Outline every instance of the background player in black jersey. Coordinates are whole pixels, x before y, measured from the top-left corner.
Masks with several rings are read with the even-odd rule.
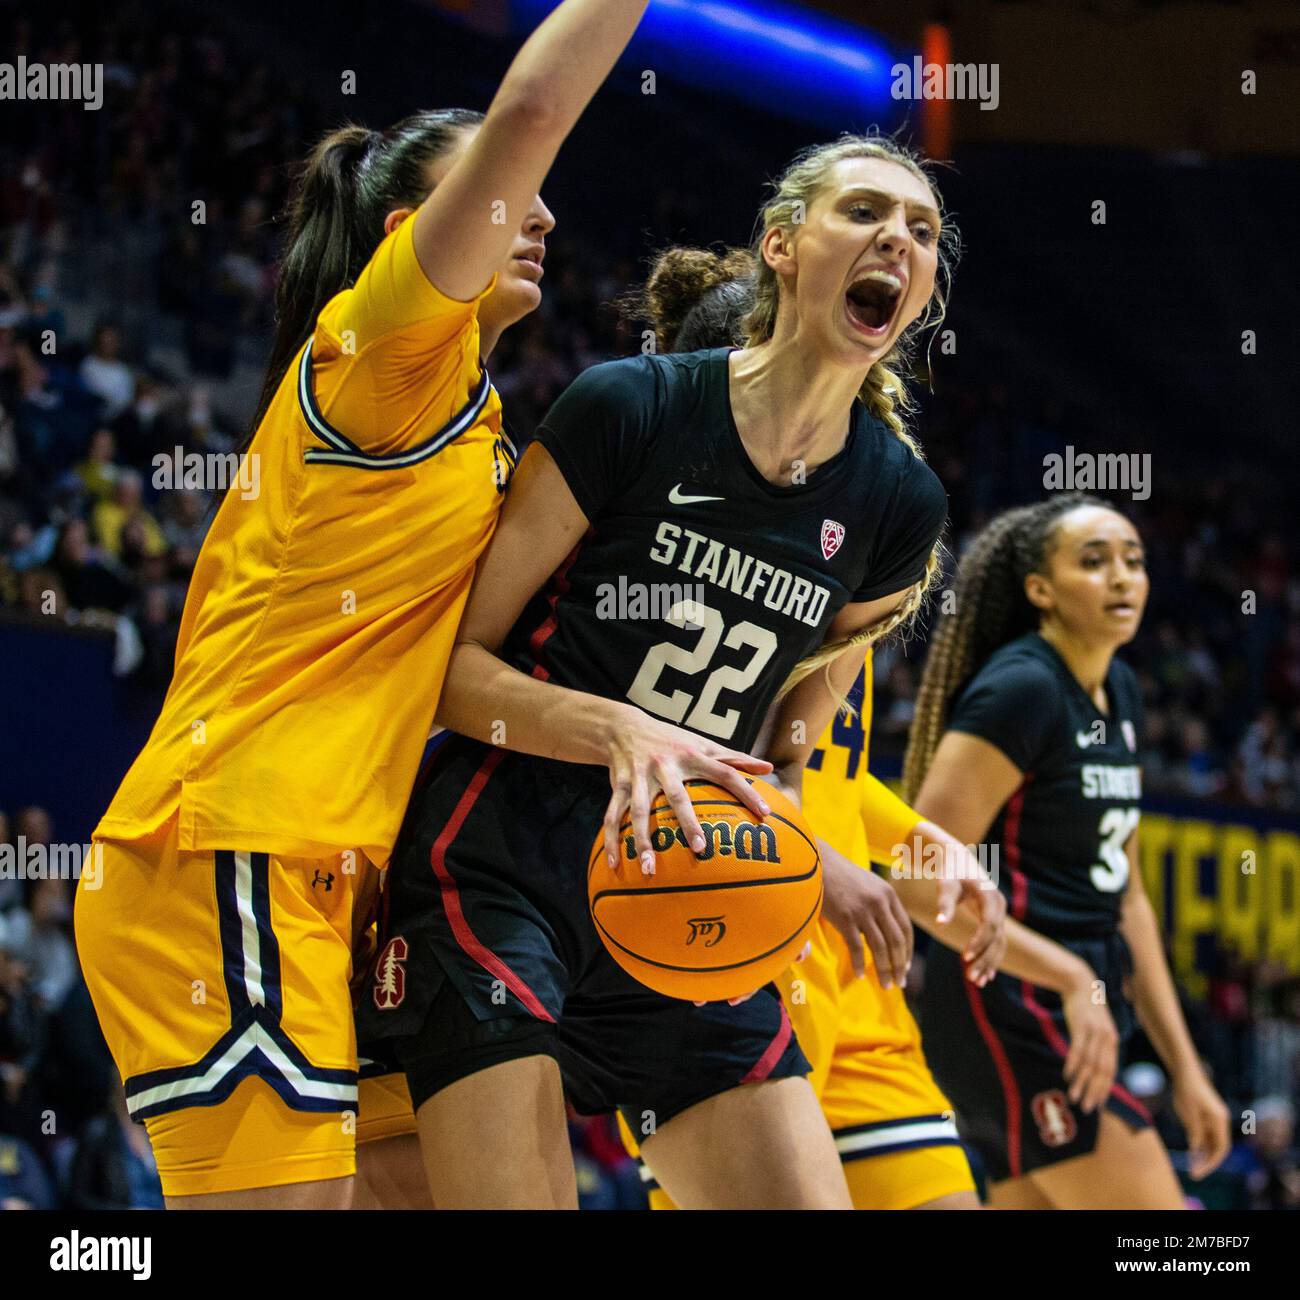
[[[774,698],[785,693],[769,753],[795,798],[807,755],[857,673],[867,643],[913,615],[935,570],[946,499],[939,482],[890,423],[897,379],[884,363],[941,310],[939,202],[922,168],[885,140],[848,137],[797,158],[765,209],[755,259],[759,293],[747,349],[628,360],[592,368],[559,399],[524,457],[493,544],[482,564],[437,716],[455,733],[412,802],[394,860],[390,935],[402,942],[405,990],[364,1031],[398,1037],[437,1206],[576,1204],[565,1129],[562,1084],[580,1110],[623,1108],[659,1181],[682,1206],[849,1206],[839,1161],[779,1000],[770,986],[742,1004],[696,1007],[649,992],[620,970],[602,948],[586,909],[585,865],[603,817],[611,866],[618,860],[617,828],[629,808],[642,870],[653,870],[648,808],[663,789],[695,848],[705,843],[682,783],[697,776],[728,787],[762,816],[766,809],[741,774],[770,771],[747,753]],[[827,900],[886,968],[910,961],[910,927],[892,889],[852,866],[826,861]],[[601,617],[603,596],[619,581],[645,589],[691,585],[662,618]]]
[[[973,542],[959,569],[955,611],[932,637],[906,762],[905,787],[915,807],[968,843],[986,841],[1000,850],[1000,881],[1013,917],[1059,942],[1095,973],[1096,997],[1110,1006],[1123,1039],[1132,1031],[1134,1011],[1171,1074],[1176,1111],[1189,1133],[1194,1178],[1208,1174],[1229,1150],[1228,1113],[1200,1064],[1179,1008],[1155,917],[1136,866],[1141,777],[1137,756],[1142,704],[1135,675],[1113,655],[1136,634],[1149,591],[1141,541],[1131,522],[1098,499],[1073,494],[1000,514]],[[1183,1198],[1169,1159],[1141,1104],[1116,1084],[1099,1108],[1079,1099],[1063,1068],[1069,1048],[1062,998],[1030,982],[1002,974],[981,990],[963,978],[959,957],[934,945],[922,997],[922,1027],[933,1072],[956,1105],[962,1135],[978,1149],[991,1175],[991,1202],[998,1208],[1181,1208]]]

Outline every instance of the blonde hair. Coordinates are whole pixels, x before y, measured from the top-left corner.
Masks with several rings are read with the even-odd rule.
[[[686,317],[712,289],[747,278],[753,285],[753,306],[739,322],[737,342],[751,348],[767,342],[774,336],[780,300],[780,280],[761,252],[763,240],[772,229],[796,230],[825,185],[831,169],[841,161],[859,158],[879,159],[900,165],[927,184],[942,211],[942,198],[924,160],[892,138],[874,131],[864,135],[846,134],[833,142],[809,147],[799,153],[772,185],[771,196],[762,208],[751,248],[714,250],[676,247],[661,251],[655,258],[645,287],[626,304],[631,313],[653,321],[658,348],[670,352]],[[857,397],[919,459],[923,454],[905,421],[916,409],[903,374],[910,371],[919,337],[944,321],[954,266],[960,254],[960,237],[950,221],[944,221],[938,240],[938,270],[934,292],[924,312],[902,332],[891,351],[871,366]],[[937,541],[928,560],[924,577],[911,588],[897,610],[849,637],[824,645],[797,664],[779,692],[782,697],[813,672],[825,668],[829,685],[829,665],[852,647],[868,648],[898,629],[911,627],[942,567],[943,546]]]

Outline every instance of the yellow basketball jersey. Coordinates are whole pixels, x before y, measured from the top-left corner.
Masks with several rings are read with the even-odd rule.
[[[500,402],[479,359],[478,303],[451,301],[430,284],[417,263],[409,218],[382,242],[353,287],[335,296],[320,313],[316,330],[287,372],[252,442],[241,478],[230,486],[198,557],[182,617],[173,679],[157,723],[95,833],[107,839],[137,839],[177,812],[181,850],[226,848],[317,857],[355,847],[381,865],[390,853],[428,733],[473,569],[493,530],[515,453],[501,429]]]
[[[899,988],[882,989],[872,969],[864,982],[855,980],[850,953],[838,930],[823,918],[815,930],[812,952],[805,962],[787,969],[777,980],[801,1043],[814,1066],[814,1087],[824,1097],[835,1061],[883,1049],[919,1051],[919,1032]],[[839,714],[823,734],[805,769],[803,811],[817,834],[853,861],[865,867],[871,861],[892,862],[892,847],[907,839],[921,817],[867,770],[872,701],[870,687],[872,660],[868,652],[863,671],[848,697],[856,712],[850,719]]]
[[[849,858],[864,865],[870,860],[891,863],[893,847],[905,841],[921,817],[866,769],[872,712],[871,674],[873,656],[868,652],[862,674],[849,694],[856,713],[848,719],[838,714],[820,739],[806,767],[803,784],[803,811],[819,835]]]

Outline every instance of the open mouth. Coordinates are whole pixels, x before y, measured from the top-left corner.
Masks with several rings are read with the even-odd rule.
[[[897,278],[881,272],[873,272],[852,284],[846,295],[846,307],[851,321],[863,332],[873,337],[882,337],[887,333],[897,311],[902,295],[902,284]]]

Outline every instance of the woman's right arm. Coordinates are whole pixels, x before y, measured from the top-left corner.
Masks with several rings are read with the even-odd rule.
[[[430,282],[450,299],[467,302],[482,293],[508,252],[562,144],[630,40],[649,0],[565,0],[530,36],[512,62],[472,143],[415,214],[414,245],[417,258]]]
[[[649,811],[657,790],[664,790],[696,852],[704,849],[704,837],[684,785],[686,779],[701,778],[730,790],[761,817],[770,810],[740,773],[767,774],[772,765],[660,720],[633,705],[544,682],[507,664],[498,652],[529,599],[540,590],[586,532],[589,523],[550,453],[538,442],[529,448],[515,473],[498,527],[477,570],[473,591],[459,629],[437,710],[436,723],[457,733],[522,752],[575,763],[608,766],[614,791],[605,822],[607,854],[616,858],[622,813],[630,807],[635,841],[643,869],[653,870],[654,858],[649,839]]]
[[[1009,917],[1005,927],[1006,950],[999,967],[1002,972],[1060,994],[1070,1030],[1070,1046],[1064,1069],[1071,1101],[1090,1111],[1106,1099],[1118,1066],[1118,1033],[1103,999],[1098,1000],[1099,979],[1089,965],[1068,949]],[[1021,785],[1025,775],[997,746],[972,734],[948,730],[942,737],[913,806],[920,814],[965,845],[980,844],[999,811]],[[906,906],[928,907],[934,883],[921,879],[894,882]],[[960,951],[968,925],[955,916],[952,928],[932,931],[943,943]]]

